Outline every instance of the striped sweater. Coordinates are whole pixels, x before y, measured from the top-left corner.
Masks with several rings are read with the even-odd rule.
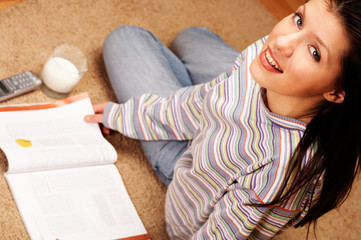
[[[268,239],[280,233],[286,228],[297,223],[307,214],[311,199],[316,200],[321,190],[321,183],[304,186],[286,202],[276,206],[261,206],[272,201],[286,183],[286,172],[290,165],[292,153],[303,135],[306,125],[300,121],[271,113],[265,106],[262,99],[263,90],[252,78],[249,71],[249,66],[264,44],[265,38],[256,42],[243,51],[237,59],[230,75],[224,74],[205,84],[182,88],[166,99],[149,93],[138,98],[134,98],[123,104],[109,103],[104,114],[103,123],[111,129],[115,129],[132,138],[147,140],[191,140],[191,144],[175,166],[173,179],[167,190],[166,209],[167,231],[172,239]],[[312,154],[311,149],[308,154]]]

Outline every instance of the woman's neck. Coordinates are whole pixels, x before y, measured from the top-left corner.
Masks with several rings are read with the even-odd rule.
[[[318,97],[304,99],[304,98],[289,96],[280,95],[271,91],[265,90],[263,95],[263,99],[264,103],[271,112],[287,117],[293,118],[303,122],[308,123],[313,119],[313,117],[317,115],[319,108],[316,106],[320,106],[325,100]]]

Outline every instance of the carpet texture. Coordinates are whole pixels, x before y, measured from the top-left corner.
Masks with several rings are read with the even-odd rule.
[[[256,0],[110,0],[27,0],[0,12],[0,79],[28,70],[39,74],[46,59],[56,45],[63,43],[69,43],[81,48],[87,57],[89,69],[71,95],[88,92],[93,103],[115,100],[106,74],[102,57],[102,44],[108,33],[119,25],[138,25],[151,31],[168,45],[179,31],[189,26],[206,26],[224,38],[224,40],[240,51],[252,42],[269,33],[277,20]],[[154,240],[168,239],[165,229],[164,206],[166,189],[158,179],[147,162],[138,141],[130,139],[113,132],[107,139],[113,144],[118,153],[117,167],[122,176],[130,196],[148,232]],[[335,239],[358,239],[361,234],[359,210],[361,206],[357,201],[361,196],[360,181],[357,181],[349,198],[339,211],[333,211],[320,219],[317,231],[318,240]],[[0,180],[0,240],[11,239],[29,239],[6,181],[2,175],[6,169],[6,157],[1,153],[0,158],[1,175]],[[54,101],[39,90],[33,92],[0,104],[0,105]],[[305,239],[307,228],[289,229],[277,239]],[[315,239],[311,230],[310,239]]]

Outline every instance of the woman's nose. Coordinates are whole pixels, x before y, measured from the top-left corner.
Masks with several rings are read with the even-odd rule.
[[[275,42],[275,47],[278,54],[282,55],[285,57],[291,57],[299,41],[299,37],[298,33],[294,33],[290,34],[287,34],[276,37]]]

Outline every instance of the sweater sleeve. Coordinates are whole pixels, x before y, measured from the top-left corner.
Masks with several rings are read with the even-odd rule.
[[[307,198],[303,201],[299,202],[302,198],[309,187],[305,186],[303,190],[294,195],[285,202],[274,205],[268,205],[274,198],[276,194],[265,202],[258,193],[267,189],[258,185],[262,183],[257,184],[258,189],[251,187],[246,187],[248,183],[233,183],[228,188],[214,206],[214,209],[205,222],[191,238],[195,240],[226,239],[241,239],[246,240],[253,239],[262,240],[271,239],[281,233],[289,226],[294,224],[294,220],[305,216],[309,209],[305,206],[311,198]],[[263,176],[267,176],[268,171],[262,172],[256,175]],[[253,173],[248,174],[253,176]]]
[[[246,204],[247,202],[247,196],[249,193],[237,190],[237,191],[228,191],[219,202],[215,205],[214,210],[207,220],[197,232],[193,235],[192,239],[202,240],[217,239],[255,239],[259,240],[266,239],[270,239],[278,235],[287,224],[289,220],[288,216],[290,213],[281,208],[272,208],[265,206],[254,206]],[[297,214],[299,211],[295,211],[293,214]]]
[[[104,112],[103,119],[103,124],[110,129],[116,130],[125,135],[132,138],[144,140],[188,140],[193,138],[195,131],[199,128],[202,110],[202,104],[205,96],[210,89],[219,82],[223,80],[227,77],[226,72],[210,82],[180,89],[170,96],[166,98],[153,94],[145,94],[137,98],[131,98],[125,104],[108,103]]]

